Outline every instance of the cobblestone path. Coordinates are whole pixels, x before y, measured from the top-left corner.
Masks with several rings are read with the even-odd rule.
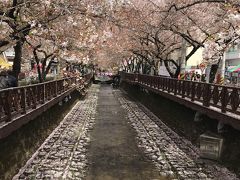
[[[59,125],[45,141],[32,157],[13,179],[76,179],[99,180],[157,180],[171,179],[206,180],[210,179],[223,180],[231,180],[237,179],[236,176],[225,168],[216,163],[199,159],[199,154],[198,149],[185,139],[180,137],[143,106],[129,99],[120,90],[112,90],[111,86],[103,85],[93,85],[89,90],[88,95],[83,101],[79,101]]]
[[[179,136],[162,122],[160,119],[153,115],[150,111],[140,104],[136,103],[122,95],[121,91],[117,91],[118,96],[122,106],[127,112],[127,116],[133,128],[137,133],[137,139],[138,145],[152,161],[158,169],[160,173],[164,176],[170,177],[178,179],[187,180],[206,180],[210,179],[223,180],[231,180],[238,179],[235,174],[232,173],[225,168],[213,162],[200,159],[198,149],[192,145],[189,141]],[[154,123],[158,121],[158,124]]]
[[[45,141],[32,157],[13,179],[82,179],[85,175],[87,167],[88,162],[86,158],[87,147],[90,141],[89,132],[92,128],[94,124],[96,111],[97,102],[99,87],[97,86],[93,86],[89,91],[88,97],[83,101],[79,101],[56,129],[52,133]]]
[[[98,104],[97,106],[96,123],[92,132],[91,133],[91,140],[89,148],[89,153],[88,158],[90,163],[89,167],[89,171],[86,179],[91,180],[138,180],[167,179],[160,175],[153,163],[151,162],[137,146],[136,139],[135,141],[136,134],[135,132],[128,123],[127,115],[116,97],[114,96],[112,88],[109,86],[102,86],[100,90]]]

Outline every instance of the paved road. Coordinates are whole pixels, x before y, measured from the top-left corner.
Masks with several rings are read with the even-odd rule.
[[[60,124],[45,141],[38,150],[13,179],[76,179],[99,180],[150,180],[157,179],[161,180],[168,179],[200,179],[204,180],[209,179],[223,179],[221,180],[237,179],[236,176],[225,168],[213,162],[209,162],[200,160],[198,149],[185,139],[179,136],[175,133],[150,112],[140,104],[129,99],[120,90],[113,90],[109,85],[92,85],[85,100],[78,102]],[[155,124],[156,120],[160,123]]]

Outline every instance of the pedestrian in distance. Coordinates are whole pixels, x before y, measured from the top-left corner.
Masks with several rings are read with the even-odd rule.
[[[7,72],[4,70],[0,72],[0,89],[4,89],[9,87],[7,75]]]
[[[113,87],[114,88],[118,88],[120,84],[120,74],[115,74],[117,75],[113,76],[113,85],[112,83]]]
[[[200,82],[201,78],[201,75],[197,73],[196,74],[196,81]]]
[[[202,74],[201,78],[201,82],[206,82],[206,75],[204,74]]]
[[[196,75],[194,71],[192,74],[191,81],[195,81],[196,77]]]
[[[8,86],[11,87],[17,87],[17,79],[13,76],[13,72],[10,70],[8,71],[7,72],[7,76]]]

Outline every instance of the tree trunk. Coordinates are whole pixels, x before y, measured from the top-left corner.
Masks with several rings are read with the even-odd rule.
[[[14,56],[13,67],[13,75],[16,79],[18,84],[18,78],[20,71],[21,73],[21,68],[22,52],[23,43],[22,41],[18,41],[16,44],[16,46],[14,46],[15,58]]]
[[[35,47],[33,51],[33,54],[37,65],[38,77],[40,83],[44,82],[43,81],[43,75],[40,68],[39,63],[40,65],[40,59],[38,58],[37,49],[41,47],[41,45],[39,45]],[[43,68],[43,63],[42,65],[42,70]]]
[[[174,78],[178,78],[178,74],[179,75],[181,70],[180,67],[181,66],[176,66],[177,70],[176,68],[176,71],[174,75]]]
[[[39,81],[41,84],[43,81],[43,79],[41,70],[39,66],[39,63],[37,63],[37,68]]]
[[[181,71],[181,73],[185,73],[186,65],[186,59],[187,47],[187,43],[185,39],[183,38],[182,37],[182,41],[181,56],[180,70],[179,74]],[[176,74],[175,72],[174,77]]]
[[[163,60],[165,66],[170,76],[170,77],[174,78],[178,78],[179,73],[180,75],[181,67],[173,60]],[[169,63],[167,62],[171,62],[175,65],[176,69],[175,73],[172,72],[169,66]]]
[[[215,77],[218,69],[219,63],[219,61],[217,64],[213,64],[211,67],[209,78],[209,83],[214,83]]]
[[[45,71],[45,75],[44,73],[45,77],[44,77],[46,80],[46,77],[50,70],[52,63],[52,61],[50,61]]]
[[[47,59],[44,59],[42,62],[42,81],[45,81],[46,79],[46,71],[45,73],[46,63]]]
[[[53,65],[53,61],[55,57],[54,55],[53,59],[52,57],[49,63],[46,68],[45,70],[44,68],[44,74],[43,77],[44,75],[44,80],[46,80],[46,77],[50,70],[52,63]]]
[[[168,61],[164,61],[166,60],[163,61],[166,68],[170,76],[170,77],[174,78],[174,75],[171,71],[169,66]]]

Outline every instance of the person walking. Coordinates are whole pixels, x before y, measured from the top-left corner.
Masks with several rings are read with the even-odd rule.
[[[9,87],[7,76],[7,72],[5,71],[1,71],[0,74],[0,89],[4,89]]]
[[[13,76],[13,72],[12,71],[8,71],[7,74],[7,78],[9,87],[17,87],[17,79]]]
[[[120,74],[119,73],[117,74],[113,77],[113,86],[114,88],[118,88],[120,84]]]

